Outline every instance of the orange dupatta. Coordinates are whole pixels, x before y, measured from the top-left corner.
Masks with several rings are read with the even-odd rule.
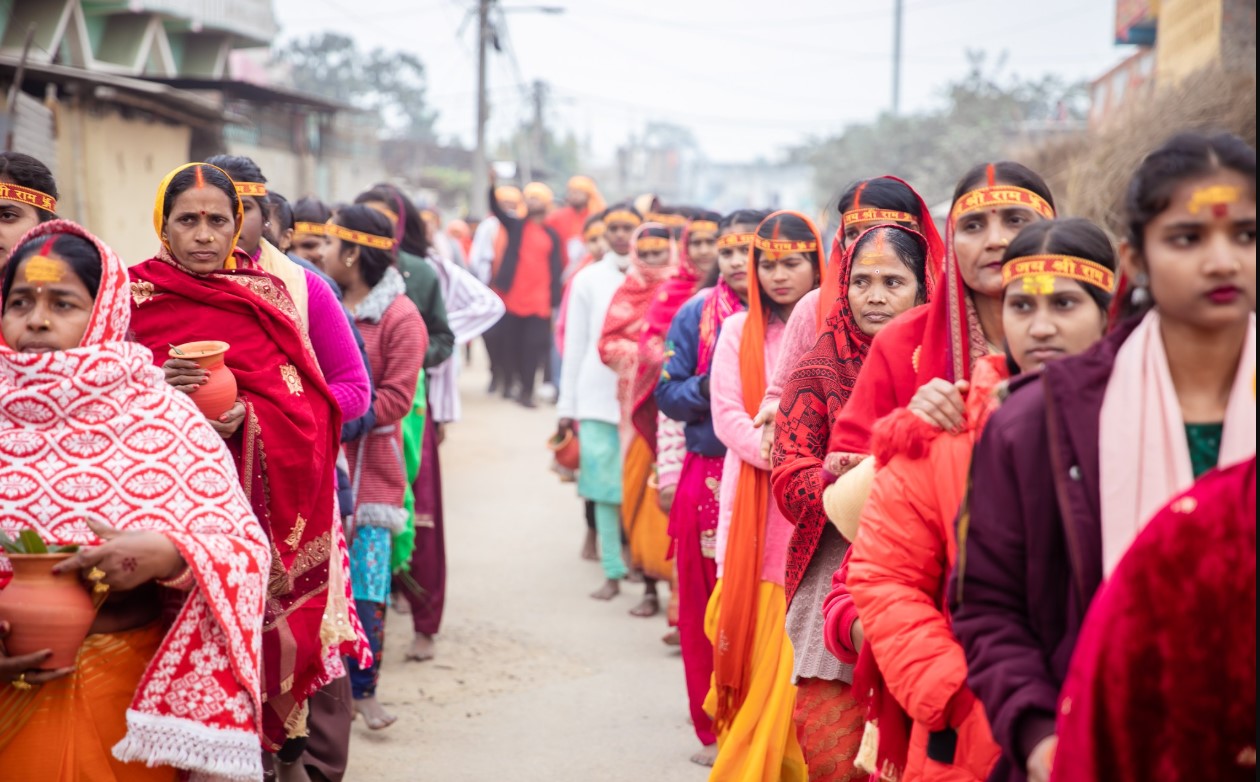
[[[722,594],[714,652],[714,687],[717,695],[713,726],[719,734],[733,721],[747,694],[749,687],[760,578],[765,547],[765,532],[770,496],[770,473],[741,460],[724,565]],[[765,367],[765,337],[767,313],[763,311],[756,271],[757,252],[754,245],[749,251],[748,313],[740,344],[740,371],[745,409],[751,418],[757,415],[767,387]],[[792,215],[804,221],[814,233],[820,284],[824,284],[827,273],[821,239],[813,222],[799,212],[779,211],[767,217],[766,222],[780,215]]]

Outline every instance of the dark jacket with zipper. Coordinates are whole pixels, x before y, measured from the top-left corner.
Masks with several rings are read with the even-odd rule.
[[[984,705],[1003,755],[989,780],[997,782],[1024,782],[1027,757],[1038,742],[1054,733],[1058,698],[1087,609],[1102,580],[1099,437],[1101,408],[1118,350],[1140,321],[1140,317],[1121,323],[1115,331],[1085,353],[1049,364],[1041,374],[1017,379],[1006,402],[993,414],[973,454],[970,494],[958,521],[959,557],[949,590],[955,631],[967,655],[969,685]]]

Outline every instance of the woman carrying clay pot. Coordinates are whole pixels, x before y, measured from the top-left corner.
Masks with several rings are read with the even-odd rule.
[[[69,667],[53,658],[54,649],[15,648],[25,629],[14,608],[30,609],[35,578],[25,584],[23,607],[0,602],[9,621],[0,621],[0,776],[67,782],[74,780],[173,782],[181,771],[253,779],[262,773],[257,725],[261,715],[259,637],[262,631],[264,588],[271,565],[267,539],[231,467],[225,444],[188,398],[165,383],[149,349],[128,340],[130,293],[126,268],[115,253],[77,224],[59,220],[40,224],[15,243],[0,299],[0,530],[11,537],[31,529],[49,545],[80,545],[78,552],[59,562],[26,563],[72,577],[68,584],[83,594],[58,594],[64,602],[35,607],[39,615],[81,620],[63,639],[47,638],[74,662]],[[4,584],[9,559],[0,553],[0,589],[15,590],[23,583]],[[87,589],[106,598],[94,613]]]
[[[245,219],[235,183],[220,168],[195,162],[169,172],[158,189],[153,220],[162,244],[156,256],[131,268],[131,328],[135,340],[153,352],[171,386],[193,396],[208,377],[198,368],[166,358],[173,345],[206,340],[227,341],[226,365],[234,375],[238,390],[235,405],[209,424],[222,437],[234,459],[245,495],[270,538],[273,566],[268,583],[263,637],[263,747],[273,753],[292,740],[277,757],[285,764],[299,757],[306,733],[305,704],[312,692],[342,673],[338,653],[355,654],[363,664],[370,664],[370,655],[350,599],[344,538],[335,500],[335,463],[339,450],[341,412],[303,332],[299,314],[279,279],[256,267],[236,245]]]

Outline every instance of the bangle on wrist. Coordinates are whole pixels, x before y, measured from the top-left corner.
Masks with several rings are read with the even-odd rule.
[[[162,587],[173,589],[179,591],[190,591],[196,583],[195,574],[189,565],[185,564],[181,570],[175,575],[168,579],[161,579],[157,580],[157,584]]]

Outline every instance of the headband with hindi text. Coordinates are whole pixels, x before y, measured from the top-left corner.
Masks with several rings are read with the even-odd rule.
[[[395,245],[395,237],[386,237],[354,230],[331,222],[324,225],[326,234],[347,242],[377,249],[392,250]]]
[[[869,223],[918,223],[917,218],[909,213],[893,210],[887,210],[875,208],[861,208],[845,212],[842,217],[843,227],[848,228],[855,225]]]
[[[7,200],[26,204],[50,213],[55,213],[56,201],[52,196],[41,191],[11,183],[0,183],[0,200]]]
[[[951,221],[963,215],[981,210],[1018,207],[1030,209],[1045,219],[1054,219],[1055,211],[1043,197],[1029,190],[1019,187],[1004,185],[993,185],[972,190],[958,199],[951,210]]]
[[[1002,283],[1004,287],[1017,280],[1023,280],[1024,293],[1046,295],[1054,291],[1054,278],[1059,277],[1074,280],[1100,289],[1109,294],[1115,290],[1115,272],[1093,261],[1072,256],[1053,254],[1045,254],[1018,258],[1004,264],[1002,268]]]
[[[237,195],[241,197],[266,197],[268,193],[266,185],[262,183],[252,182],[233,182]]]
[[[736,247],[746,247],[752,244],[756,237],[755,233],[747,232],[745,233],[729,233],[718,238],[717,245],[718,249],[722,249]]]

